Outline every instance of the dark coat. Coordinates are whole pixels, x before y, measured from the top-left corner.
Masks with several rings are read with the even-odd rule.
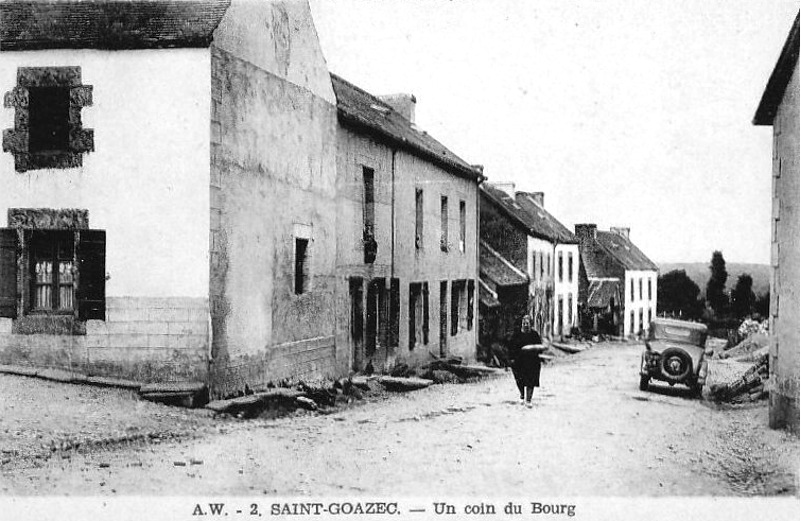
[[[526,345],[542,343],[541,337],[537,332],[533,330],[527,333],[519,332],[512,337],[510,344],[512,355],[515,358],[512,366],[513,373],[516,380],[519,385],[538,387],[541,369],[541,360],[539,356],[539,352],[535,350],[525,350],[521,348]]]

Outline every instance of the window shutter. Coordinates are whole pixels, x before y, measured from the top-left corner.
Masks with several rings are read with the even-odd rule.
[[[77,252],[78,270],[78,284],[77,293],[79,318],[83,320],[90,319],[105,320],[105,270],[106,234],[105,230],[80,230]]]
[[[16,318],[17,312],[17,233],[15,229],[3,228],[0,231],[0,317],[9,318]]]

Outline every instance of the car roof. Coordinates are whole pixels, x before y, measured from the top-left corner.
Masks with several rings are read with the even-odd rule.
[[[660,325],[684,328],[703,332],[707,332],[707,327],[705,324],[674,319],[662,318],[654,318],[651,324]]]

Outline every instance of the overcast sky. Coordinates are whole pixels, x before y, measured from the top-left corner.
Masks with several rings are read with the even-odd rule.
[[[713,249],[721,249],[728,262],[770,262],[771,129],[750,124],[761,95],[798,9],[797,0],[636,0],[580,1],[558,0],[310,0],[316,25],[330,70],[373,93],[411,92],[417,96],[417,124],[470,163],[484,164],[489,181],[513,181],[520,190],[545,192],[545,207],[570,229],[575,223],[596,222],[602,230],[612,226],[631,226],[631,239],[655,262],[709,261]]]

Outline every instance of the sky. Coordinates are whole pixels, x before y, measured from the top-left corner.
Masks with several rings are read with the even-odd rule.
[[[411,93],[416,96],[416,124],[471,164],[482,164],[489,182],[514,182],[518,190],[545,192],[545,208],[570,229],[577,223],[597,223],[600,230],[615,226],[630,226],[632,241],[655,262],[709,262],[713,250],[721,250],[728,262],[770,263],[771,168],[771,127],[756,127],[750,123],[798,9],[798,0],[619,0],[593,1],[545,0],[309,0],[328,69],[374,94]]]

